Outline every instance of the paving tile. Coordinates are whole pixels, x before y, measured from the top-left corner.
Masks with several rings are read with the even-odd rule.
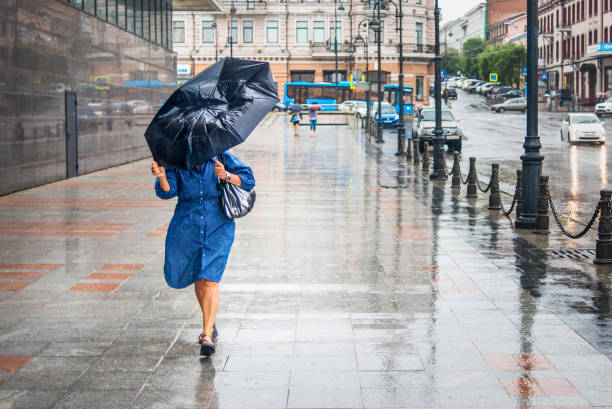
[[[107,273],[95,272],[89,274],[84,278],[86,279],[99,280],[125,280],[131,277],[134,274],[128,273]]]
[[[310,389],[328,389],[332,387],[336,389],[360,389],[360,381],[359,372],[353,371],[342,371],[338,372],[324,371],[310,372],[312,371],[292,371],[290,382],[291,388]]]
[[[219,409],[223,408],[232,409],[241,409],[245,408],[254,409],[283,409],[287,407],[288,388],[283,388],[249,389],[224,387],[215,390],[209,408],[212,409]]]
[[[411,408],[427,409],[440,408],[438,397],[432,390],[424,389],[385,388],[387,389],[363,389],[362,394],[364,407],[369,409],[382,408]]]
[[[69,291],[92,292],[111,292],[115,290],[119,287],[120,283],[97,283],[83,282],[79,282],[70,288]]]
[[[0,372],[14,372],[18,371],[21,367],[30,361],[34,357],[30,356],[0,356]]]
[[[5,389],[0,389],[0,407],[4,407],[14,409],[46,409],[51,408],[56,401],[67,391],[63,390],[27,390]]]
[[[409,355],[373,354],[357,354],[358,367],[360,371],[390,371],[394,370],[401,371],[413,371],[424,370],[424,368],[420,358],[418,355]]]
[[[289,397],[287,407],[296,409],[301,408],[362,408],[363,405],[360,388],[353,389],[333,388],[319,389],[313,386],[308,387],[292,387],[289,391]]]
[[[72,409],[77,408],[100,409],[118,409],[129,408],[137,396],[138,390],[74,390],[65,394],[52,408],[55,409]]]

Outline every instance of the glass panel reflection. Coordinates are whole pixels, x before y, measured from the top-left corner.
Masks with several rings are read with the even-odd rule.
[[[118,23],[119,27],[126,29],[126,1],[124,0],[118,0],[117,3],[117,7]]]
[[[135,16],[135,0],[127,0],[127,30],[131,32],[135,32],[135,24],[134,20]]]
[[[117,24],[117,0],[107,0],[107,9],[108,15],[107,17],[108,21],[114,24]]]

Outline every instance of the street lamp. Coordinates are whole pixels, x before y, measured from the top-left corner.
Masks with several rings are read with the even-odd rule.
[[[374,17],[370,20],[368,26],[376,33],[377,49],[377,60],[378,64],[377,73],[378,108],[377,106],[378,114],[378,120],[375,118],[377,125],[377,132],[376,143],[384,143],[382,136],[382,99],[383,99],[381,83],[381,41],[382,43],[381,34],[381,26],[380,22],[381,12],[381,1],[377,0],[374,5],[375,9],[373,11],[373,15],[377,7],[378,11],[378,18]]]
[[[396,13],[396,29],[399,33],[399,67],[398,84],[399,88],[397,97],[399,101],[398,104],[399,106],[397,136],[397,149],[396,156],[401,156],[404,152],[404,141],[405,129],[403,113],[404,115],[404,96],[403,81],[404,77],[403,72],[403,26],[402,21],[403,17],[402,8],[402,2],[405,0],[398,0],[398,3],[392,0],[386,0],[390,3],[394,5]]]
[[[440,9],[438,5],[438,0],[435,0],[434,19],[435,17],[435,44],[434,49],[435,55],[434,59],[435,81],[434,87],[435,99],[435,125],[433,141],[434,147],[434,153],[433,170],[429,177],[432,179],[446,179],[447,177],[446,172],[441,171],[441,166],[446,166],[440,160],[440,151],[443,149],[444,139],[441,121],[441,75],[440,36],[439,30],[440,14]],[[427,149],[427,145],[425,145],[425,149]]]
[[[232,0],[230,11],[230,30],[229,34],[230,50],[230,57],[233,57],[233,44],[234,40],[233,35],[233,17],[237,10],[234,5],[234,3]]]
[[[338,95],[339,97],[338,80],[338,43],[337,38],[338,40],[337,30],[338,26],[337,11],[344,11],[344,8],[342,4],[337,8],[336,6],[337,0],[334,0],[334,43],[335,65],[335,71],[334,76],[335,82],[335,97],[337,105],[339,102]]]
[[[523,173],[523,202],[521,215],[515,222],[515,228],[534,228],[537,214],[539,187],[539,180],[542,170],[542,164],[544,157],[540,155],[541,144],[538,134],[538,103],[537,99],[538,85],[537,71],[538,59],[538,0],[527,0],[527,132],[523,146],[525,153],[521,156]]]
[[[218,49],[217,30],[217,26],[216,22],[213,21],[212,25],[210,26],[214,29],[215,43],[215,61],[218,61]]]
[[[367,126],[369,124],[370,114],[370,84],[368,76],[369,68],[368,44],[369,40],[369,34],[367,35],[365,40],[361,35],[360,32],[362,24],[368,22],[368,19],[364,19],[359,23],[357,31],[359,33],[355,39],[355,43],[359,42],[363,42],[365,54],[366,64],[365,71],[366,69],[366,80],[368,87],[366,90],[366,112],[365,121],[366,129],[368,129]]]

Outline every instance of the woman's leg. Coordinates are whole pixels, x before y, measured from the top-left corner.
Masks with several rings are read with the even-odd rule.
[[[205,334],[212,335],[219,303],[219,283],[206,280],[200,280],[196,282],[194,287],[198,301],[202,310],[203,320],[203,333]]]

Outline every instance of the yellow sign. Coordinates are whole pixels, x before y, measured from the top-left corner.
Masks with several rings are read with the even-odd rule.
[[[354,79],[353,75],[350,75],[350,89],[355,90],[356,88],[355,84],[354,83]]]
[[[110,90],[110,75],[99,75],[94,77],[94,89],[99,90]]]
[[[489,76],[489,82],[497,82],[498,80],[498,74],[496,73],[490,73]]]

